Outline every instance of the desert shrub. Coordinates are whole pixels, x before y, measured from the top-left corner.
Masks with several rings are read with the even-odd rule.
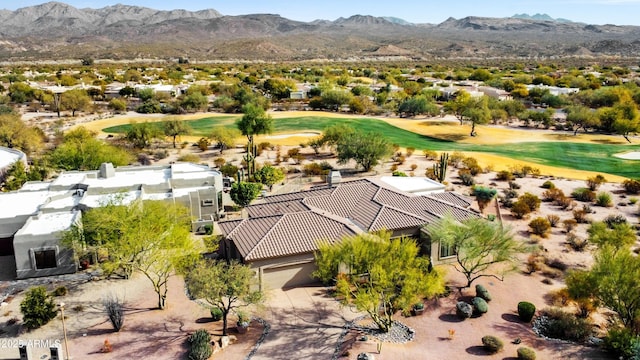
[[[465,157],[463,153],[458,151],[454,151],[448,158],[449,165],[450,165],[456,168],[460,165],[460,163]]]
[[[423,150],[423,153],[426,158],[426,159],[430,160],[434,160],[438,158],[438,155],[436,151],[430,150]]]
[[[161,149],[163,150],[159,150],[154,153],[154,157],[157,159],[164,159],[168,157],[169,156],[169,152],[165,149]]]
[[[524,360],[534,360],[536,359],[536,355],[535,351],[529,348],[525,347],[519,347],[517,350],[517,359]]]
[[[528,226],[533,234],[546,238],[551,227],[551,225],[549,221],[545,218],[541,217],[537,217],[529,222]]]
[[[612,197],[610,193],[606,192],[599,192],[596,197],[595,203],[599,206],[606,207],[611,207],[613,204]]]
[[[542,199],[543,201],[548,202],[554,202],[558,199],[565,196],[563,191],[560,189],[553,187],[555,188],[550,188],[541,193]]]
[[[547,258],[545,262],[545,264],[551,268],[557,269],[564,272],[568,269],[568,265],[561,260],[557,258]]]
[[[537,271],[541,270],[544,263],[544,257],[542,256],[538,253],[533,253],[528,256],[526,263],[527,270],[529,274],[531,274]]]
[[[587,214],[590,213],[584,208],[580,209],[574,209],[572,213],[574,218],[576,222],[581,224],[584,223],[588,223],[589,221]]]
[[[538,331],[540,335],[551,338],[580,342],[586,339],[592,332],[592,326],[588,323],[586,319],[580,318],[573,314],[554,307],[549,309],[545,309],[535,322],[534,327]]]
[[[24,325],[29,329],[36,329],[46,324],[51,320],[56,317],[57,313],[56,306],[51,296],[47,292],[45,286],[38,286],[30,289],[26,292],[24,300],[20,304],[20,309],[23,316]]]
[[[210,310],[210,314],[212,318],[213,321],[219,321],[222,319],[223,315],[223,311],[218,307],[211,307]]]
[[[182,155],[176,160],[180,162],[185,162],[196,163],[200,162],[200,158],[198,155],[194,154],[186,154]]]
[[[628,179],[623,182],[623,186],[626,193],[629,194],[640,194],[640,180]]]
[[[52,293],[52,295],[58,297],[67,295],[68,291],[67,287],[65,286],[57,286]]]
[[[626,328],[614,328],[609,330],[603,342],[603,348],[608,352],[620,359],[633,359],[635,360],[640,359],[640,339],[638,336],[634,335],[632,331]]]
[[[486,301],[482,298],[480,297],[475,297],[472,299],[472,303],[474,308],[474,313],[482,315],[488,311],[488,305]]]
[[[519,302],[517,306],[518,313],[519,319],[525,322],[530,322],[535,314],[536,309],[535,305],[529,302],[528,302],[522,301],[524,302]]]
[[[549,189],[554,189],[556,188],[554,183],[552,181],[548,180],[546,180],[541,186],[542,188]]]
[[[499,352],[503,349],[504,345],[502,341],[497,337],[488,335],[490,336],[486,336],[482,337],[482,343],[485,350],[492,354]]]
[[[466,169],[468,169],[471,174],[471,175],[475,176],[480,173],[482,172],[482,168],[479,165],[476,158],[471,157],[467,157],[462,160],[462,162]]]
[[[224,176],[231,177],[235,178],[238,172],[239,168],[236,166],[229,163],[226,163],[220,167],[220,171]]]
[[[416,164],[411,164],[410,167],[411,171],[415,171],[418,167],[418,165]]]
[[[473,306],[463,301],[460,301],[456,303],[456,314],[459,318],[463,319],[470,318],[473,314]]]
[[[546,218],[551,226],[552,227],[557,227],[560,221],[560,217],[557,215],[553,214],[549,214]]]
[[[569,233],[575,229],[578,223],[575,219],[566,219],[562,221],[565,232]]]
[[[476,292],[476,296],[481,298],[488,302],[492,300],[492,298],[489,292],[483,285],[479,284],[475,287]]]
[[[555,268],[550,267],[545,264],[543,267],[541,274],[545,277],[549,279],[558,279],[562,277],[564,272],[560,270]]]
[[[589,243],[587,239],[582,238],[578,236],[574,233],[573,232],[569,232],[566,236],[566,241],[573,250],[581,252],[585,249],[588,244]]]
[[[519,194],[515,189],[506,189],[504,190],[503,190],[505,198],[514,199],[512,198],[516,198],[520,195]]]
[[[413,147],[407,147],[406,150],[406,155],[407,157],[411,157],[414,152],[415,152],[415,148]]]
[[[530,174],[534,175],[536,176],[540,174],[540,170],[536,168],[534,168],[528,165],[515,165],[510,168],[511,172],[517,177],[519,178],[523,178]]]
[[[123,301],[114,295],[110,295],[103,300],[103,305],[114,330],[118,332],[121,330],[124,324],[125,313],[124,312],[124,306]]]
[[[599,174],[594,177],[591,177],[587,178],[586,183],[588,188],[592,191],[596,191],[600,186],[602,184],[606,182],[606,179],[600,174]]]
[[[146,153],[138,153],[136,157],[138,162],[142,165],[151,165],[152,161],[151,157]]]
[[[393,173],[392,171],[392,176],[399,177],[407,177],[407,174],[405,172],[399,171],[394,171]]]
[[[563,287],[563,288],[558,289],[549,293],[548,297],[551,304],[555,306],[566,306],[569,302],[571,298],[570,297],[569,292],[567,287]]]
[[[511,181],[515,178],[513,174],[510,171],[506,170],[500,170],[496,175],[496,180],[503,181]]]
[[[391,163],[390,170],[393,172],[397,170],[398,168],[398,164],[394,163],[392,165]]]
[[[630,198],[629,199],[629,204],[632,205],[636,205],[634,204],[638,203],[638,198],[632,197]]]
[[[467,169],[461,169],[459,172],[459,177],[463,184],[469,186],[471,186],[475,184],[475,180],[473,176],[469,170]]]
[[[327,175],[332,168],[329,164],[319,163],[312,162],[312,163],[305,164],[303,167],[303,173],[307,176],[314,176]]]
[[[570,197],[562,196],[553,202],[563,210],[572,209],[576,206],[576,204]]]
[[[531,210],[527,204],[524,202],[519,200],[515,202],[514,202],[511,207],[511,211],[512,215],[518,219],[522,219],[528,214],[532,211]]]
[[[205,360],[210,358],[212,354],[211,341],[211,336],[207,331],[203,329],[199,329],[194,332],[188,339],[190,346],[188,360]]]
[[[628,223],[627,219],[624,215],[620,214],[613,215],[612,213],[612,215],[608,215],[603,221],[607,226],[608,228],[613,229],[615,225],[624,224]]]
[[[512,189],[517,190],[521,188],[521,185],[520,185],[514,181],[509,181],[509,183],[508,184],[510,189]]]
[[[225,158],[219,157],[215,159],[214,158],[213,164],[214,162],[214,166],[219,168],[219,167],[223,166],[226,162]]]
[[[575,199],[582,202],[592,202],[594,201],[596,196],[595,192],[587,188],[578,188],[573,191],[571,195]]]
[[[528,192],[525,192],[524,194],[519,197],[519,201],[522,201],[527,204],[532,213],[539,209],[541,202],[540,198],[537,196]]]
[[[203,137],[199,139],[197,143],[198,148],[202,151],[206,151],[209,147],[211,144],[210,140],[207,138]]]

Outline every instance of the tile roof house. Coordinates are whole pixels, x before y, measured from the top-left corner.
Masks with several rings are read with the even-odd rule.
[[[251,265],[257,272],[261,286],[265,288],[291,287],[312,282],[310,275],[315,269],[313,254],[317,249],[318,241],[336,242],[347,236],[382,230],[391,231],[393,237],[405,236],[421,237],[421,227],[449,214],[459,221],[479,216],[468,208],[472,202],[459,194],[448,192],[441,192],[423,195],[412,194],[398,189],[379,179],[364,179],[340,183],[332,187],[323,186],[306,191],[264,197],[262,202],[246,207],[248,218],[217,223],[224,238],[220,247],[220,256],[227,259],[235,259]],[[431,260],[435,263],[441,262],[439,244],[427,244],[426,250],[437,256]]]

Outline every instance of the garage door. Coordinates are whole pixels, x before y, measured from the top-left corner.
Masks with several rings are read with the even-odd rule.
[[[312,272],[316,270],[316,266],[313,261],[306,263],[298,263],[291,265],[287,265],[269,268],[263,268],[262,277],[263,290],[294,287],[314,283],[318,281],[311,277]]]

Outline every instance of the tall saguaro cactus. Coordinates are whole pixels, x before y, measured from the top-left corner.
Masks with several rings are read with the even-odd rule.
[[[447,153],[442,153],[440,156],[439,161],[433,165],[433,171],[436,178],[439,182],[443,183],[446,179],[446,175],[448,164],[449,154]]]

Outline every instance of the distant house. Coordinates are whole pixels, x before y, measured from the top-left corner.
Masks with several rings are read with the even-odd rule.
[[[393,237],[406,236],[421,238],[423,250],[430,255],[434,264],[443,263],[451,254],[440,249],[440,245],[430,243],[421,230],[423,226],[439,219],[446,214],[451,214],[455,219],[462,220],[478,217],[476,213],[467,209],[471,204],[470,200],[458,194],[443,191],[425,192],[419,195],[400,190],[395,186],[402,185],[398,182],[392,185],[379,179],[367,179],[340,183],[335,186],[325,186],[306,191],[266,197],[262,203],[251,205],[246,208],[249,218],[218,222],[223,239],[220,245],[220,256],[229,260],[234,259],[250,265],[256,272],[262,288],[267,289],[298,286],[314,282],[310,275],[316,268],[313,254],[318,248],[318,241],[338,242],[344,237],[361,233],[383,230],[391,231]]]
[[[16,263],[16,277],[21,278],[43,276],[76,272],[77,266],[70,250],[61,246],[60,237],[62,232],[81,222],[81,211],[101,206],[111,200],[117,199],[125,204],[138,200],[165,200],[183,204],[191,210],[192,228],[196,232],[224,216],[222,173],[205,166],[183,163],[165,166],[138,166],[114,168],[111,164],[102,164],[100,170],[64,172],[51,182],[28,182],[19,191],[0,193],[0,240],[0,255],[13,255]]]

